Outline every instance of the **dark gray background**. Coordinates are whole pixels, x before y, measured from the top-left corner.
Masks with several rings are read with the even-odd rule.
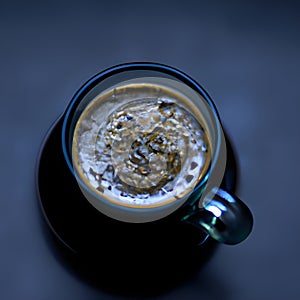
[[[41,227],[34,186],[34,167],[39,147],[47,129],[63,110],[74,93],[89,77],[109,66],[128,61],[157,61],[176,67],[189,74],[202,84],[215,101],[224,124],[238,149],[241,171],[239,195],[251,208],[255,217],[255,226],[252,234],[245,242],[237,246],[222,246],[208,264],[193,278],[165,294],[157,295],[158,299],[253,299],[299,299],[300,290],[299,201],[299,117],[300,41],[299,37],[300,9],[298,1],[259,1],[250,3],[221,1],[52,1],[44,3],[40,1],[0,1],[0,141],[1,189],[0,210],[0,299],[113,299],[118,297],[91,286],[66,268],[49,247]]]

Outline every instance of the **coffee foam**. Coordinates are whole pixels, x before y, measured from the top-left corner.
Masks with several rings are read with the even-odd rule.
[[[203,118],[188,99],[173,89],[164,85],[140,83],[122,85],[108,90],[93,99],[82,113],[78,120],[74,131],[72,151],[73,163],[76,174],[84,183],[100,197],[119,205],[144,208],[162,206],[185,196],[195,187],[205,173],[210,162],[211,150],[210,142]]]

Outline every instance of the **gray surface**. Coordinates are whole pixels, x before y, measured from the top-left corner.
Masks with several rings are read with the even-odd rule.
[[[223,121],[238,150],[241,167],[241,178],[239,196],[249,204],[255,216],[255,225],[252,235],[243,243],[234,247],[222,246],[213,258],[197,276],[167,293],[156,297],[160,299],[252,299],[299,299],[300,290],[299,279],[299,212],[300,204],[297,191],[299,183],[299,80],[300,76],[299,1],[265,1],[249,4],[242,2],[231,4],[185,0],[181,2],[139,1],[52,1],[46,4],[30,1],[0,1],[0,72],[1,76],[0,87],[1,194],[0,203],[0,299],[112,299],[116,296],[90,286],[64,267],[48,246],[41,227],[34,189],[34,165],[41,140],[50,125],[63,110],[77,88],[98,71],[115,64],[128,61],[157,61],[172,65],[188,73],[204,86],[216,103]]]

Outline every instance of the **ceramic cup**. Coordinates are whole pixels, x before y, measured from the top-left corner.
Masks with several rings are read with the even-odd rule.
[[[249,209],[239,198],[220,187],[226,168],[227,153],[226,142],[218,113],[214,104],[208,94],[196,81],[177,69],[156,63],[129,63],[112,67],[101,72],[85,83],[76,93],[66,109],[62,127],[62,143],[64,159],[77,182],[87,202],[97,211],[118,222],[131,223],[138,227],[140,223],[157,224],[170,220],[195,225],[203,233],[219,242],[227,244],[236,244],[244,240],[252,230],[253,218]]]

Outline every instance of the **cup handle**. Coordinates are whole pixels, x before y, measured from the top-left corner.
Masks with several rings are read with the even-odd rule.
[[[218,241],[225,244],[237,244],[243,241],[251,232],[253,225],[253,217],[251,212],[247,206],[237,197],[220,188],[215,188],[206,195],[199,209],[188,216],[185,221],[199,228]]]

